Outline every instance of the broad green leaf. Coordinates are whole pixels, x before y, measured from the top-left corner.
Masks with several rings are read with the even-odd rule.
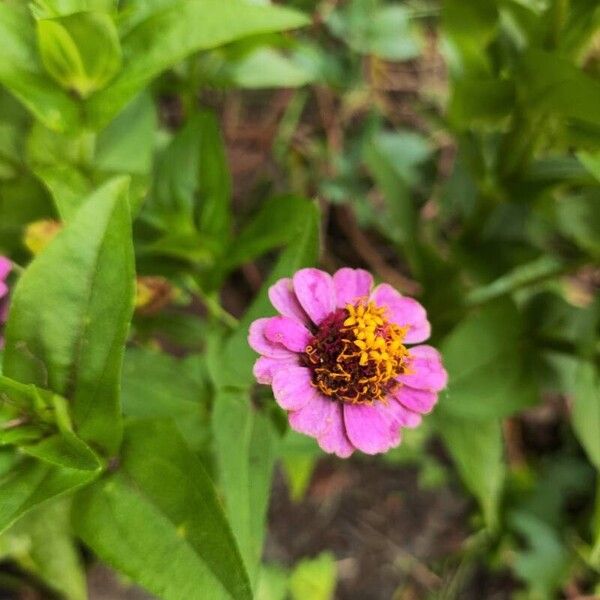
[[[152,167],[157,119],[156,110],[152,98],[148,92],[143,92],[125,107],[123,111],[103,130],[99,133],[97,138],[94,164],[99,169],[107,172],[140,174],[145,175],[149,173]]]
[[[31,511],[23,517],[0,537],[0,558],[11,558],[17,562],[21,568],[40,578],[44,583],[67,600],[87,600],[85,573],[77,545],[71,533],[70,518],[70,503],[63,500],[50,502]]]
[[[142,418],[170,418],[174,420],[187,443],[194,449],[206,448],[210,441],[210,421],[208,411],[210,391],[202,356],[192,355],[183,360],[161,352],[139,348],[127,350],[124,361],[122,383],[122,402],[124,415]]]
[[[46,187],[52,196],[56,209],[63,220],[67,222],[77,211],[81,207],[82,199],[89,195],[92,190],[90,181],[83,175],[79,169],[69,164],[58,165],[36,166],[33,170],[35,174],[42,182]]]
[[[244,263],[249,262],[268,251],[283,245],[290,240],[298,227],[297,223],[305,217],[307,209],[307,203],[305,199],[292,196],[285,196],[272,198],[263,203],[257,213],[236,236],[231,249],[224,258],[229,269],[234,268]]]
[[[51,465],[47,462],[26,457],[9,471],[0,477],[0,531],[2,531],[31,509],[51,499],[72,491],[93,481],[100,472],[96,470],[80,470]]]
[[[189,366],[189,360],[178,359],[168,354],[154,350],[139,348],[131,348],[126,351],[123,367],[122,381],[123,411],[125,415],[141,418],[169,418],[189,416],[202,410],[201,402],[207,402],[209,391],[206,384]]]
[[[580,194],[561,198],[556,204],[556,220],[559,230],[566,236],[592,255],[600,258],[600,237],[598,233],[600,229],[600,189],[596,188]]]
[[[417,216],[411,188],[418,182],[418,168],[431,154],[430,145],[425,138],[412,132],[405,131],[392,133],[379,132],[366,142],[363,152],[363,158],[370,173],[385,198],[385,208],[381,211],[369,211],[377,213],[370,216],[394,241],[405,245],[405,252],[411,254],[416,233]]]
[[[364,54],[371,54],[386,60],[395,61],[410,60],[419,55],[422,44],[420,33],[412,20],[412,13],[410,9],[404,6],[396,5],[379,6],[378,2],[371,0],[356,0],[329,15],[326,22],[333,33],[355,51]]]
[[[143,214],[155,227],[165,230],[173,236],[196,233],[194,226],[194,195],[198,188],[200,171],[199,167],[204,119],[201,113],[194,113],[176,133],[165,148],[159,154],[156,161],[152,194],[145,205]]]
[[[294,569],[290,576],[289,583],[290,593],[292,600],[302,600],[308,598],[312,600],[333,600],[336,584],[337,574],[337,570],[334,556],[330,553],[325,552],[314,558],[302,560]]]
[[[73,91],[81,97],[86,98],[95,91],[103,88],[116,74],[120,70],[122,55],[117,30],[110,16],[102,12],[78,12],[70,15],[37,20],[37,37],[41,60],[50,76],[64,88]]]
[[[306,492],[310,483],[312,475],[318,461],[322,456],[322,452],[314,440],[307,436],[299,434],[289,428],[281,444],[280,457],[281,455],[281,468],[282,468],[288,483],[290,496],[292,500],[297,501],[301,500]]]
[[[98,445],[108,452],[115,452],[121,438],[119,388],[122,355],[133,305],[133,255],[126,179],[113,179],[97,190],[47,248],[34,260],[20,279],[14,291],[6,334],[4,374],[17,380],[47,388],[71,400],[75,428],[84,440]]]
[[[585,168],[596,180],[600,182],[600,151],[594,152],[590,152],[582,151],[577,154],[578,160]]]
[[[448,61],[452,72],[456,75],[465,73],[474,74],[489,74],[490,68],[490,62],[486,52],[488,46],[494,37],[498,23],[498,6],[496,0],[483,0],[479,2],[464,2],[460,0],[446,0],[443,5],[442,17],[443,31],[449,43]]]
[[[288,589],[288,574],[284,569],[275,565],[262,565],[255,595],[256,600],[286,600]]]
[[[217,240],[222,240],[222,246],[229,238],[229,229],[231,217],[231,180],[224,142],[221,135],[217,118],[213,112],[205,110],[197,115],[199,130],[198,182],[199,186],[196,211],[199,231],[204,235],[208,235]]]
[[[531,600],[543,600],[554,597],[565,582],[568,576],[570,559],[568,550],[558,536],[556,531],[546,523],[532,515],[516,511],[509,516],[509,520],[513,528],[527,540],[528,549],[517,552],[514,558],[514,569],[517,575],[528,584]]]
[[[50,128],[63,131],[75,125],[79,120],[77,103],[46,74],[38,56],[36,34],[33,22],[25,6],[19,8],[14,4],[0,3],[0,38],[2,42],[2,52],[0,56],[0,82],[41,121]]]
[[[83,540],[100,558],[164,600],[202,600],[206,598],[237,600],[251,599],[252,595],[242,561],[211,481],[199,461],[186,446],[174,426],[167,422],[139,421],[131,424],[126,430],[120,469],[117,473],[85,490],[75,499],[74,520],[76,530]]]
[[[254,410],[248,392],[221,390],[216,396],[212,422],[221,485],[224,492],[226,510],[253,585],[256,585],[265,532],[265,524],[272,472],[276,456],[275,447],[277,436],[272,424],[266,416]]]
[[[505,416],[538,400],[533,380],[526,369],[524,343],[520,316],[515,307],[508,301],[497,301],[467,316],[450,334],[441,345],[444,363],[449,375],[449,386],[442,394],[442,401],[446,412],[462,417],[477,419],[483,419]]]
[[[32,14],[38,19],[62,16],[85,11],[99,11],[110,12],[117,9],[117,0],[36,0],[31,5]]]
[[[84,471],[101,471],[102,465],[98,458],[92,450],[81,440],[76,436],[67,432],[61,432],[63,433],[50,436],[33,445],[25,445],[21,447],[21,451],[28,455],[57,466]]]
[[[109,86],[88,100],[87,109],[92,120],[98,125],[105,124],[140,90],[159,73],[198,51],[213,48],[247,36],[296,28],[307,24],[308,20],[304,15],[290,9],[272,5],[260,6],[241,0],[231,0],[225,3],[215,0],[181,0],[159,8],[127,33],[122,40],[123,55],[128,57],[119,75]]]
[[[217,370],[213,369],[215,380],[220,385],[241,387],[247,387],[253,382],[252,367],[257,357],[247,342],[248,329],[253,320],[261,317],[273,315],[275,312],[268,299],[268,288],[277,280],[284,277],[290,277],[301,268],[314,265],[318,257],[319,247],[319,212],[314,204],[306,202],[305,209],[290,229],[290,240],[259,292],[255,300],[241,320],[237,329],[225,343],[219,359],[219,366]]]
[[[565,118],[575,119],[596,124],[600,121],[600,82],[586,74],[564,57],[556,53],[545,52],[538,50],[530,50],[523,58],[520,66],[519,77],[520,84],[518,89],[522,102],[532,110],[549,112]]]
[[[513,108],[515,100],[514,84],[510,81],[495,79],[468,79],[464,78],[456,81],[453,87],[448,113],[448,117],[453,125],[460,129],[472,128],[475,123],[481,123],[489,125],[497,125],[507,118]]]
[[[299,87],[311,83],[315,80],[315,72],[294,56],[287,56],[273,48],[259,47],[235,61],[229,61],[224,70],[226,79],[238,87],[251,88]]]
[[[505,466],[503,458],[503,447],[501,423],[499,419],[479,421],[457,417],[442,409],[443,405],[440,405],[435,418],[436,425],[466,487],[479,501],[487,526],[494,530],[498,524],[498,513],[505,474]]]
[[[585,450],[591,462],[600,472],[600,377],[597,370],[593,364],[581,361],[576,371],[573,392],[572,423],[575,433]]]

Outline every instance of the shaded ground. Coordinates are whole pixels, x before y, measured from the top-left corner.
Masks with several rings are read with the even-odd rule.
[[[299,503],[291,503],[281,473],[276,476],[269,518],[270,528],[266,548],[266,560],[291,565],[303,557],[312,556],[326,550],[333,552],[337,559],[339,576],[337,594],[338,600],[382,600],[394,598],[423,598],[427,591],[439,587],[440,579],[427,565],[441,561],[459,549],[466,535],[468,502],[448,487],[431,490],[418,489],[416,470],[408,467],[390,467],[374,460],[340,462],[326,459],[319,465],[305,499]]]

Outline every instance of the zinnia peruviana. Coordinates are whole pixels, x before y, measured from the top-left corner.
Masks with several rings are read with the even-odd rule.
[[[439,352],[429,345],[418,345],[430,336],[430,327],[425,310],[416,300],[403,296],[387,283],[374,287],[370,273],[360,269],[341,268],[332,276],[320,270],[310,268],[298,271],[292,279],[281,279],[270,288],[269,297],[279,316],[255,320],[249,330],[249,344],[262,356],[255,362],[254,373],[258,383],[271,385],[277,403],[288,412],[290,426],[297,431],[316,438],[322,449],[346,458],[357,449],[369,454],[385,452],[401,442],[401,428],[419,426],[423,414],[431,411],[447,381]]]

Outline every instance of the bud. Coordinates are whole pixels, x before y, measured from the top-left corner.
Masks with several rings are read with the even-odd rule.
[[[155,314],[174,300],[175,296],[174,289],[169,281],[163,277],[155,276],[138,276],[137,283],[135,303],[135,308],[137,313],[146,316]]]
[[[39,50],[43,64],[49,75],[63,87],[73,91],[83,98],[104,87],[116,74],[121,69],[122,53],[117,30],[110,16],[100,12],[82,12],[65,16],[37,20],[37,33]]]
[[[62,224],[54,220],[47,219],[45,220],[39,220],[31,223],[26,227],[23,242],[26,248],[34,255],[39,254],[51,241],[62,228]]]

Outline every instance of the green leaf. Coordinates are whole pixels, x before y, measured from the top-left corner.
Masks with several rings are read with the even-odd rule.
[[[115,25],[108,14],[100,12],[81,12],[64,16],[37,20],[37,36],[41,60],[50,76],[64,88],[73,91],[83,98],[104,87],[116,74],[120,70],[122,57],[118,34]]]
[[[435,423],[455,464],[459,474],[468,490],[475,496],[480,503],[486,524],[491,530],[498,526],[498,514],[505,473],[505,464],[503,458],[503,447],[501,423],[499,419],[478,421],[456,417],[442,410],[441,404],[436,414]]]
[[[50,128],[62,131],[74,126],[79,120],[77,103],[63,90],[55,84],[45,72],[38,56],[37,49],[36,34],[33,22],[25,6],[18,8],[14,4],[0,3],[0,38],[2,42],[2,52],[0,56],[0,82],[41,121]]]
[[[98,476],[98,471],[71,469],[59,466],[55,466],[43,461],[25,458],[10,471],[0,478],[0,532],[17,520],[23,514],[52,498],[63,495],[89,483]]]
[[[244,263],[249,262],[268,251],[283,245],[291,239],[298,229],[298,222],[306,218],[307,206],[307,200],[293,196],[273,197],[263,203],[257,213],[236,236],[231,249],[225,257],[227,268],[232,269]]]
[[[74,215],[81,206],[82,200],[91,193],[91,182],[75,167],[69,164],[58,165],[36,166],[32,168],[35,174],[42,182],[46,186],[52,197],[57,210],[63,221],[67,221]]]
[[[280,278],[290,277],[301,268],[314,265],[318,257],[319,245],[319,213],[316,205],[306,202],[305,209],[290,229],[290,242],[279,258],[275,266],[261,288],[255,300],[241,320],[237,329],[224,344],[222,351],[218,356],[218,368],[211,370],[217,385],[234,386],[241,388],[247,387],[253,382],[252,367],[257,357],[247,342],[248,329],[253,320],[261,317],[273,315],[275,312],[268,299],[268,288]]]
[[[192,355],[184,360],[175,358],[167,354],[142,348],[132,348],[127,350],[124,361],[122,383],[122,399],[124,415],[142,418],[172,418],[190,446],[194,449],[205,448],[209,443],[210,426],[208,410],[210,391],[202,356]]]
[[[469,315],[459,324],[443,342],[441,346],[445,366],[449,375],[449,386],[442,394],[442,401],[445,411],[460,417],[482,419],[506,416],[537,401],[537,394],[534,383],[526,368],[524,342],[520,316],[515,307],[509,301],[496,301]]]
[[[186,446],[173,424],[156,421],[139,421],[127,426],[123,448],[121,467],[117,473],[85,490],[75,499],[74,520],[76,530],[83,540],[99,557],[163,600],[200,600],[206,598],[237,600],[251,599],[252,595],[242,561],[212,484],[202,465]]]
[[[336,584],[337,570],[334,556],[331,553],[325,552],[312,559],[304,559],[294,568],[289,581],[290,593],[292,600],[302,600],[309,598],[312,600],[333,600]]]
[[[255,596],[256,600],[286,600],[288,589],[288,574],[284,569],[275,565],[263,565],[261,568]]]
[[[144,175],[149,174],[152,166],[157,119],[156,110],[152,98],[148,92],[143,92],[126,106],[124,110],[103,130],[98,134],[94,164],[99,169],[107,172],[140,174]]]
[[[70,503],[62,501],[48,503],[29,512],[0,537],[0,556],[9,557],[16,561],[20,567],[38,577],[48,586],[67,600],[87,600],[86,580],[82,562],[76,543],[71,533],[70,516]]]
[[[19,381],[50,389],[71,400],[74,425],[82,439],[100,446],[109,452],[114,452],[119,444],[121,435],[119,389],[122,356],[133,306],[134,272],[129,209],[127,198],[127,179],[113,179],[97,190],[47,248],[30,265],[15,288],[6,335],[4,374]]]
[[[379,132],[366,142],[363,152],[363,158],[369,171],[385,198],[385,209],[371,216],[388,235],[395,241],[406,246],[405,252],[412,252],[417,226],[417,214],[411,190],[419,182],[418,168],[431,154],[432,150],[427,140],[418,134],[406,131],[393,133]]]
[[[313,439],[307,436],[299,434],[289,428],[282,443],[280,452],[282,468],[288,483],[290,496],[292,500],[297,501],[301,500],[307,491],[313,473],[318,461],[322,456],[322,452]]]
[[[216,395],[212,421],[220,479],[224,492],[226,510],[253,585],[256,584],[265,533],[265,524],[272,472],[275,460],[275,445],[277,436],[271,423],[266,416],[253,410],[248,392],[222,390]]]
[[[575,376],[573,393],[572,422],[575,433],[585,450],[590,460],[600,472],[600,376],[594,365],[588,362],[580,361]]]
[[[327,24],[333,33],[355,51],[364,54],[372,54],[386,60],[395,61],[410,60],[419,55],[422,44],[420,33],[413,23],[411,10],[405,6],[397,5],[378,6],[378,3],[372,0],[356,0],[350,4],[332,13],[327,19]]]
[[[232,185],[224,142],[221,135],[217,118],[213,112],[206,110],[198,113],[196,117],[197,122],[198,148],[198,199],[196,211],[199,231],[202,235],[207,235],[216,240],[220,240],[222,246],[227,247],[231,214],[231,204]]]
[[[123,55],[129,57],[117,78],[106,88],[88,100],[87,109],[92,120],[98,125],[105,124],[156,75],[194,53],[223,45],[247,36],[296,28],[308,24],[308,20],[304,15],[290,9],[271,5],[261,6],[240,0],[231,0],[225,3],[215,0],[181,0],[159,8],[125,34],[122,40]]]
[[[597,124],[600,120],[600,82],[586,74],[568,60],[557,53],[544,52],[539,50],[531,50],[524,55],[520,65],[519,78],[520,84],[518,88],[520,99],[529,109],[539,111],[546,111],[563,117]]]
[[[28,455],[58,466],[83,471],[101,471],[102,465],[95,453],[81,440],[76,436],[67,432],[48,437],[33,445],[26,445],[21,447],[21,451]]]
[[[461,129],[466,129],[480,124],[495,125],[499,124],[509,116],[514,106],[515,100],[514,82],[497,79],[489,79],[479,78],[471,79],[463,78],[456,81],[452,90],[452,95],[448,110],[448,117],[452,125]]]
[[[598,233],[600,229],[600,191],[597,187],[581,194],[562,198],[556,203],[556,222],[559,229],[562,233],[581,247],[595,257],[600,257],[600,237]]]
[[[184,417],[200,411],[202,401],[207,401],[209,392],[206,382],[201,379],[189,367],[189,360],[179,359],[159,351],[141,348],[129,348],[125,355],[122,378],[122,393],[123,411],[126,415],[141,418],[165,418]]]
[[[232,61],[224,68],[227,79],[236,86],[251,89],[282,87],[290,88],[303,86],[314,81],[315,77],[314,69],[310,69],[309,65],[304,65],[297,56],[287,56],[273,48],[258,47],[237,60]]]
[[[527,583],[531,594],[531,598],[540,600],[554,597],[565,582],[568,576],[570,559],[569,552],[553,529],[547,524],[533,515],[517,511],[512,513],[509,517],[510,524],[528,541],[528,549],[517,552],[514,558],[514,569],[516,574]]]

